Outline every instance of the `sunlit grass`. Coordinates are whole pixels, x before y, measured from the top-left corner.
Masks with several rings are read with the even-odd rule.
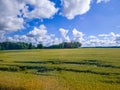
[[[53,49],[31,50],[22,50],[4,51],[0,51],[0,90],[51,90],[120,90],[120,49],[118,48],[81,48],[79,49],[57,49],[51,50]]]

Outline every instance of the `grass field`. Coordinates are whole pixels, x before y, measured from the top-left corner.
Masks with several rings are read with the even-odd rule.
[[[20,50],[4,51],[0,51],[0,90],[120,90],[120,48],[81,48],[79,49],[55,49],[27,50]]]

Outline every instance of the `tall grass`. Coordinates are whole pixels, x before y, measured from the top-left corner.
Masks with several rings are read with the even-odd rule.
[[[118,48],[89,48],[82,48],[78,49],[56,49],[52,50],[52,49],[47,50],[41,49],[43,50],[22,50],[4,51],[0,51],[0,90],[120,90],[120,57],[119,52],[120,54],[120,49]]]

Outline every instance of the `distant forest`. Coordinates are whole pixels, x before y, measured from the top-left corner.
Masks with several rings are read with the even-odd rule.
[[[78,42],[65,42],[58,44],[49,46],[45,47],[47,46],[43,46],[43,44],[38,44],[35,46],[36,45],[32,45],[32,43],[18,42],[1,42],[0,45],[0,50],[10,50],[23,49],[56,49],[69,48],[77,48],[81,47],[82,44]]]

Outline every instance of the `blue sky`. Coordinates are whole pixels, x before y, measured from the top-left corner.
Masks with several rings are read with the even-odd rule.
[[[85,46],[120,46],[120,0],[17,0],[0,0],[0,17],[1,15],[0,22],[0,42],[7,41],[22,42],[26,42],[36,44],[41,43],[45,45],[49,45],[56,44],[63,42],[77,41],[82,43],[84,47]]]

